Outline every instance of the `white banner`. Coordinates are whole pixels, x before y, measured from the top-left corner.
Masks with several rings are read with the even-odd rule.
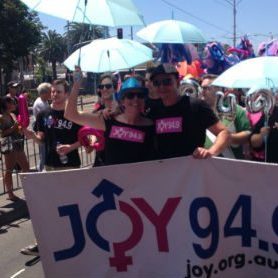
[[[118,165],[82,170],[21,175],[22,180],[46,277],[99,277],[116,277],[136,278],[175,277],[192,278],[196,277],[243,278],[267,278],[278,277],[278,175],[277,166],[216,158],[205,160],[198,160],[188,157],[126,165]]]

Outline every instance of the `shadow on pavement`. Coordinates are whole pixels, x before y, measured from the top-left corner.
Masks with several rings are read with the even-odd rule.
[[[37,256],[33,258],[25,263],[25,266],[30,267],[34,265],[40,261],[40,256]]]

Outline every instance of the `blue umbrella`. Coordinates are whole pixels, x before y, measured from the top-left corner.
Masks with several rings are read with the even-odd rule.
[[[163,20],[165,21],[160,21],[149,25],[137,32],[137,36],[149,42],[154,43],[178,43],[182,44],[187,43],[203,43],[206,41],[202,33],[198,28],[191,24],[182,21],[174,20]]]
[[[121,26],[144,25],[143,18],[131,0],[121,1],[123,0],[57,0],[20,0],[24,3],[31,9],[67,20],[82,23],[107,26]]]
[[[248,59],[241,62],[231,67],[221,74],[218,78],[214,80],[213,85],[218,86],[232,88],[251,88],[255,86],[263,88],[278,88],[278,57],[270,56],[260,57]]]
[[[97,72],[115,71],[123,69],[128,69],[149,61],[153,60],[152,54],[152,50],[138,42],[126,39],[108,38],[110,39],[101,39],[95,40],[89,44],[80,48],[73,53],[64,61],[64,65],[71,70],[74,70],[76,65],[80,65],[83,71],[94,72],[99,73]]]

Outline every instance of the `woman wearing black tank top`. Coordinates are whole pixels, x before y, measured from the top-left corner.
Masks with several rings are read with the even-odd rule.
[[[144,102],[148,92],[136,78],[131,77],[124,82],[120,91],[118,97],[122,112],[108,120],[105,120],[102,113],[95,114],[83,112],[79,112],[77,109],[77,97],[80,86],[80,81],[74,83],[67,105],[65,112],[65,117],[68,119],[81,125],[85,125],[97,129],[104,131],[105,141],[105,164],[111,164],[128,163],[149,160],[154,158],[154,147],[153,140],[154,126],[151,120],[142,116],[145,109]]]

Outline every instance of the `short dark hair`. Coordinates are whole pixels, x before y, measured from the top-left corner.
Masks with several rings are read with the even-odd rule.
[[[54,80],[52,83],[52,85],[56,85],[54,86],[60,85],[64,86],[65,93],[69,93],[70,89],[69,83],[65,80]]]
[[[174,65],[169,63],[163,63],[165,64],[160,64],[155,67],[150,76],[150,80],[153,80],[156,75],[163,74],[170,74],[174,76],[178,81],[179,79],[179,73]]]
[[[106,78],[110,79],[112,83],[114,90],[118,89],[117,88],[117,85],[118,81],[116,77],[114,75],[107,73],[105,73],[101,75],[100,78],[100,83]]]
[[[15,103],[16,101],[15,99],[9,96],[2,96],[4,97],[0,97],[0,113],[5,113],[3,112],[7,111],[7,104],[10,103]]]

